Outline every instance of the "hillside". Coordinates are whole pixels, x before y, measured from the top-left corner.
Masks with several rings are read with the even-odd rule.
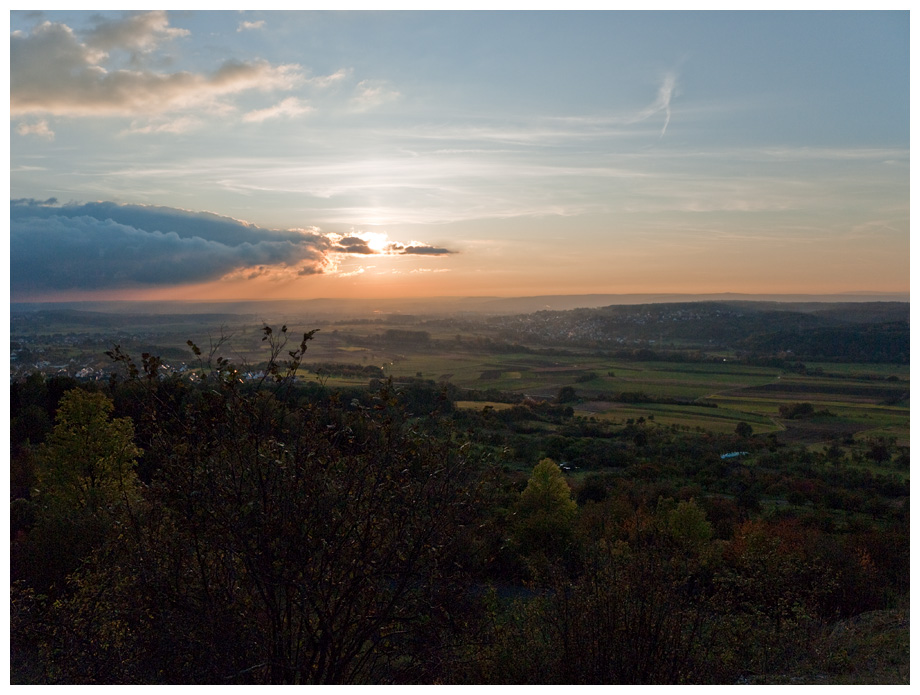
[[[751,354],[780,355],[788,359],[821,359],[863,362],[906,362],[909,354],[909,304],[892,302],[831,304],[825,303],[789,304],[750,302],[690,302],[630,305],[615,305],[594,309],[577,309],[566,311],[541,311],[529,314],[492,318],[490,324],[501,329],[508,340],[546,344],[584,345],[609,348],[635,346],[657,349],[700,349],[733,350]]]

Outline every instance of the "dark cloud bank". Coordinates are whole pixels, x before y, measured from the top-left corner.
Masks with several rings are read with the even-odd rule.
[[[52,199],[45,201],[22,199],[11,201],[11,288],[13,295],[75,289],[85,290],[170,285],[203,282],[217,279],[231,272],[251,269],[257,274],[269,266],[293,267],[299,275],[323,273],[329,253],[376,254],[361,237],[336,238],[310,230],[272,230],[215,214],[151,206],[123,205],[107,202],[59,205]],[[442,255],[452,253],[445,248],[392,243],[385,253]]]

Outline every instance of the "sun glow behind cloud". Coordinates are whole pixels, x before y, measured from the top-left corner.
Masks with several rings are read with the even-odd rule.
[[[366,241],[369,248],[376,253],[385,253],[387,250],[391,243],[386,233],[368,232],[364,232],[363,237]]]

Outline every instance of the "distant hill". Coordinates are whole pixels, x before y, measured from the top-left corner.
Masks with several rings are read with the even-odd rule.
[[[795,303],[736,301],[680,302],[628,305],[624,304],[559,311],[547,310],[507,317],[496,317],[491,320],[493,326],[502,330],[505,339],[517,342],[617,349],[672,350],[676,349],[733,350],[749,354],[780,357],[784,359],[906,363],[909,358],[909,303],[903,302],[817,302]]]
[[[909,302],[909,293],[871,293],[867,292],[829,295],[750,295],[731,293],[701,295],[679,294],[609,294],[551,295],[524,297],[439,297],[388,299],[346,299],[324,298],[293,300],[210,302],[139,302],[135,301],[19,303],[10,303],[12,313],[57,309],[72,309],[110,313],[165,314],[249,314],[275,318],[314,316],[358,316],[393,313],[427,315],[462,314],[502,315],[527,313],[546,310],[561,311],[581,308],[670,303],[711,302],[764,302],[785,305],[794,303],[833,310],[832,304],[845,303]]]

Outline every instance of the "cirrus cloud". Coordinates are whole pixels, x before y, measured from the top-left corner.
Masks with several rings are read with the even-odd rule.
[[[342,68],[329,75],[314,76],[306,79],[306,83],[313,87],[324,89],[331,87],[349,78],[353,73],[353,68]]]
[[[633,120],[633,122],[642,121],[656,114],[664,112],[664,122],[659,136],[663,138],[671,119],[671,102],[676,86],[676,75],[670,72],[665,75],[661,84],[655,101],[650,105],[639,113]]]
[[[290,97],[283,100],[274,106],[263,109],[252,111],[244,115],[242,119],[245,122],[261,122],[272,119],[281,118],[294,118],[312,113],[314,108],[302,100],[295,97]]]
[[[383,104],[400,98],[400,93],[391,89],[385,82],[370,80],[363,80],[356,85],[354,94],[350,102],[350,109],[354,112],[365,112],[374,109]]]

